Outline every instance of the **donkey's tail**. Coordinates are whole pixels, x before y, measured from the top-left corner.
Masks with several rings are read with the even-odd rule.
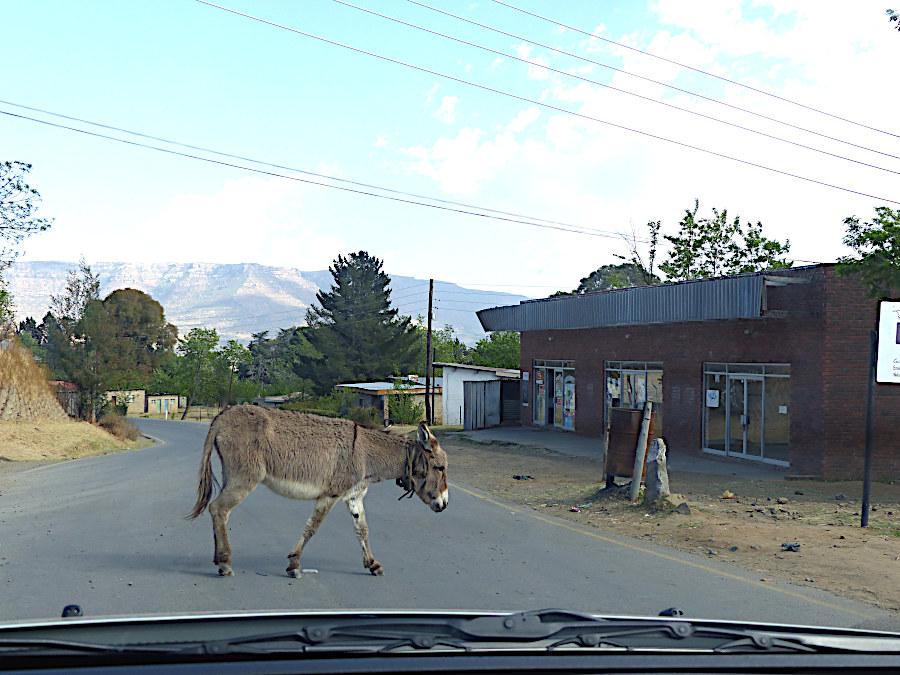
[[[197,499],[192,511],[186,518],[187,520],[195,519],[204,511],[211,500],[213,489],[218,483],[212,470],[211,461],[212,452],[215,445],[216,434],[215,430],[211,427],[206,439],[200,467],[197,494]]]

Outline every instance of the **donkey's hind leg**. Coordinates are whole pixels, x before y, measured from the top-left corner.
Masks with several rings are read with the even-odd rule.
[[[231,566],[231,547],[228,539],[226,526],[230,512],[247,497],[252,490],[256,487],[256,483],[245,480],[238,480],[233,478],[226,483],[218,497],[210,503],[208,509],[212,519],[215,544],[215,554],[213,563],[219,566],[218,573],[222,576],[234,576]]]
[[[301,577],[300,559],[305,545],[316,532],[324,519],[338,499],[328,496],[329,497],[322,496],[317,499],[314,510],[307,522],[302,536],[300,540],[294,548],[288,555],[289,565],[286,569],[287,574],[295,579]]]
[[[380,576],[384,574],[382,565],[374,559],[369,543],[368,537],[369,533],[364,510],[363,499],[364,493],[360,495],[351,497],[346,500],[346,503],[350,512],[353,517],[356,534],[362,549],[364,567],[369,570],[372,575]]]

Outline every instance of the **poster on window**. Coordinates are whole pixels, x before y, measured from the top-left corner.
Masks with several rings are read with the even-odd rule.
[[[564,413],[563,426],[567,429],[574,430],[575,407],[575,381],[573,376],[570,375],[565,377],[564,390]]]

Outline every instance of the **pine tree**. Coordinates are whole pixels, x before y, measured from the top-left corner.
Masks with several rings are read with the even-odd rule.
[[[333,278],[331,290],[317,293],[318,306],[311,307],[307,312],[308,336],[310,343],[321,355],[309,372],[319,393],[327,393],[337,383],[385,379],[414,367],[417,343],[416,332],[408,317],[398,318],[398,310],[391,307],[389,283],[391,278],[381,270],[383,262],[363,251],[344,257],[339,255],[329,270]]]

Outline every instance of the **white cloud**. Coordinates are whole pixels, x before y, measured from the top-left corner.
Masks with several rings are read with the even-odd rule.
[[[218,192],[202,194],[184,194],[173,197],[165,208],[142,225],[139,231],[149,233],[170,233],[171,237],[148,236],[135,252],[135,261],[167,260],[173,262],[207,260],[242,262],[262,260],[279,261],[272,263],[313,269],[328,265],[335,251],[344,248],[340,238],[319,226],[307,213],[307,204],[310,187],[287,179],[250,177],[226,181]],[[332,175],[341,173],[335,166],[321,167]]]
[[[531,106],[525,110],[521,111],[517,116],[507,127],[509,131],[517,133],[523,131],[539,117],[541,113],[540,109],[536,106]]]
[[[483,134],[480,130],[464,127],[455,138],[441,138],[430,147],[418,146],[404,149],[404,154],[421,157],[420,161],[410,166],[408,170],[431,178],[439,183],[443,191],[452,194],[472,194],[478,191],[480,182],[492,176],[497,169],[505,166],[519,148],[511,133],[503,132],[488,140],[480,141]]]
[[[455,120],[458,114],[457,107],[459,100],[457,96],[443,96],[440,107],[431,115],[434,117],[447,124],[452,124]]]
[[[388,134],[383,133],[378,135],[375,143],[375,147],[380,148],[387,146],[388,142]]]

